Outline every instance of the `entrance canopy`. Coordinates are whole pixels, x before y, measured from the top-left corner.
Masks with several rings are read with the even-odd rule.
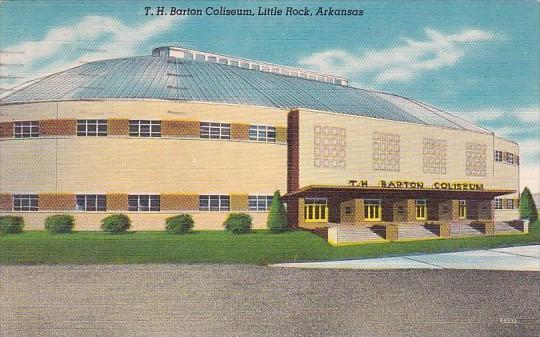
[[[491,190],[483,189],[470,189],[472,190],[458,189],[424,188],[398,188],[371,186],[325,185],[309,185],[298,190],[287,194],[282,197],[286,200],[309,197],[325,197],[358,198],[369,197],[377,195],[392,198],[415,199],[425,198],[444,199],[492,199],[498,196],[510,194],[516,192],[515,190],[495,189]]]

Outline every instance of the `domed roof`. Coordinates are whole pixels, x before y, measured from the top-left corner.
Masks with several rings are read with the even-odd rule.
[[[157,55],[105,60],[91,62],[36,80],[26,86],[6,94],[0,101],[2,105],[8,104],[47,101],[110,99],[149,99],[224,103],[285,108],[303,108],[427,125],[484,132],[485,130],[467,121],[417,101],[394,95],[360,89],[343,85],[290,76],[214,62]]]

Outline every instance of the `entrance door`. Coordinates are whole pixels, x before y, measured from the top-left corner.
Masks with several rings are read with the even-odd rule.
[[[311,222],[328,223],[328,215],[327,198],[306,198],[305,201],[304,214],[304,218],[305,222]]]

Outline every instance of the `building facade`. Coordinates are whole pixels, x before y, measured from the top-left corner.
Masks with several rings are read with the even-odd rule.
[[[68,213],[75,215],[77,230],[97,230],[101,219],[111,213],[126,213],[131,217],[134,230],[163,230],[165,218],[181,213],[191,213],[198,229],[220,229],[229,212],[248,212],[253,218],[255,228],[265,228],[272,193],[279,189],[286,197],[290,226],[317,227],[338,224],[369,225],[383,223],[440,221],[509,220],[518,219],[519,151],[517,144],[431,106],[403,97],[349,87],[346,78],[283,66],[175,47],[159,47],[149,56],[91,62],[32,82],[4,93],[0,102],[0,215],[23,215],[28,229],[41,229],[45,218],[51,214]]]

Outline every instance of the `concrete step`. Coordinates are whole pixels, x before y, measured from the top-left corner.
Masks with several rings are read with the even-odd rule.
[[[403,239],[424,238],[428,238],[439,237],[436,233],[436,228],[429,228],[425,226],[417,225],[410,226],[398,226],[398,239]]]
[[[357,228],[339,228],[337,234],[337,238],[338,242],[342,243],[349,242],[361,242],[365,241],[380,240],[385,238],[382,236],[376,231],[371,230],[371,228],[367,227],[359,227]]]
[[[451,231],[451,236],[479,236],[484,235],[484,233],[483,229],[479,226],[473,226],[465,224],[451,224],[450,233]]]
[[[495,225],[495,231],[496,233],[501,232],[522,232],[521,230],[513,226],[506,222],[496,222]]]

